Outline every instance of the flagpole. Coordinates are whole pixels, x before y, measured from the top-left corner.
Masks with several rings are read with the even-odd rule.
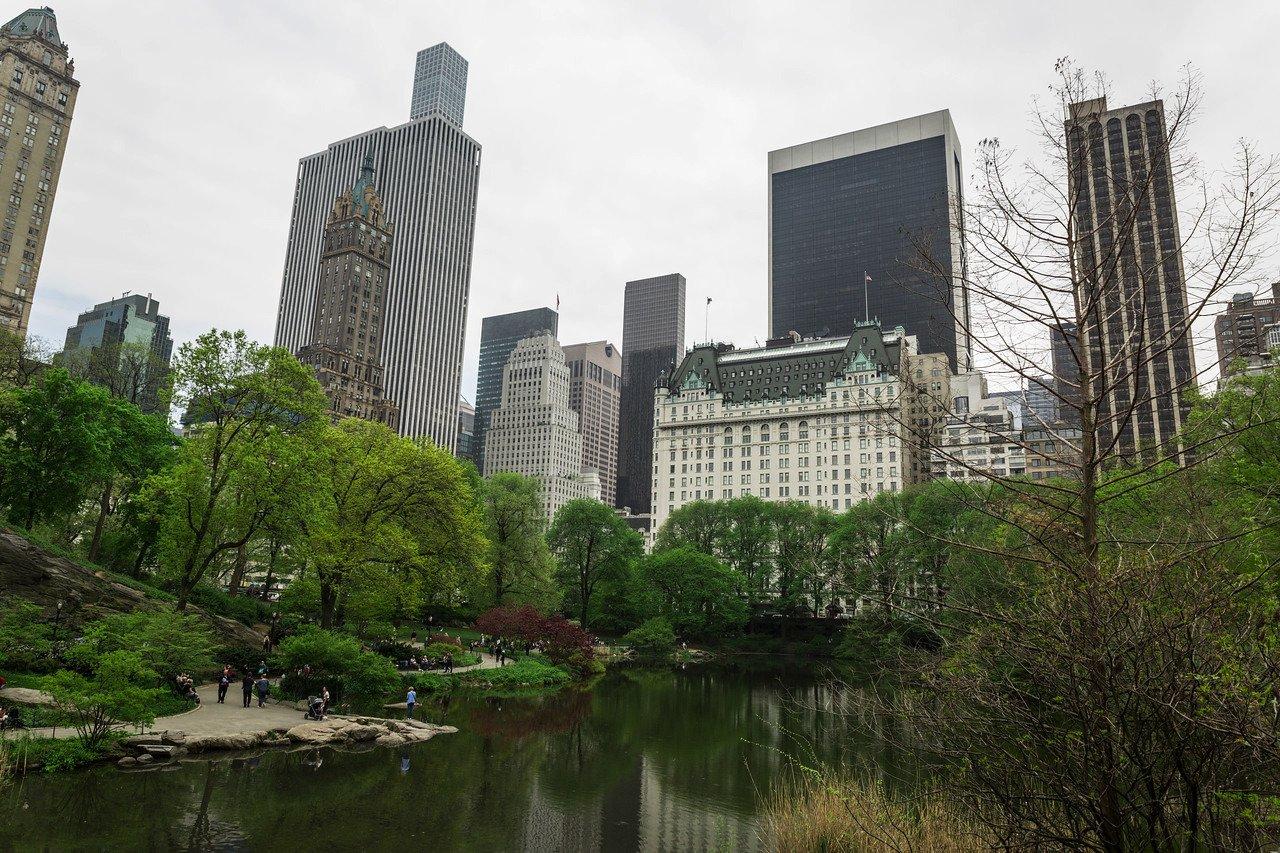
[[[712,297],[707,297],[704,309],[704,341],[709,343],[709,307],[712,301]]]
[[[864,322],[869,324],[869,300],[867,284],[869,280],[869,273],[864,269],[864,279],[863,283],[864,291]]]

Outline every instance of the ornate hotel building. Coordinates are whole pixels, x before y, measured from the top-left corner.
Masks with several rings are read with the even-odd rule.
[[[334,418],[355,417],[381,422],[393,429],[398,427],[399,407],[385,396],[385,378],[381,355],[386,324],[383,311],[390,274],[390,259],[394,243],[392,224],[388,222],[375,186],[373,159],[369,155],[354,186],[336,199],[324,230],[314,314],[309,342],[296,352],[300,362],[314,367],[317,378],[329,399]]]
[[[511,352],[504,367],[500,404],[491,413],[485,441],[484,477],[500,472],[513,472],[536,478],[541,484],[542,506],[549,521],[559,508],[571,500],[583,498],[600,499],[599,472],[583,469],[583,438],[579,431],[578,415],[570,406],[570,372],[564,352],[549,332],[522,339]]]
[[[689,502],[754,495],[768,501],[799,501],[841,510],[884,491],[897,491],[928,476],[928,453],[920,451],[919,424],[929,421],[914,379],[915,340],[900,327],[887,332],[876,322],[855,322],[851,336],[802,339],[795,335],[771,339],[765,347],[738,350],[727,344],[706,344],[689,351],[673,374],[661,377],[655,393],[652,481],[655,530],[676,509]]]
[[[66,44],[61,41],[53,9],[42,7],[27,10],[0,28],[0,77],[6,84],[0,116],[0,185],[11,187],[3,225],[0,231],[0,330],[26,335],[56,190],[79,86]]]

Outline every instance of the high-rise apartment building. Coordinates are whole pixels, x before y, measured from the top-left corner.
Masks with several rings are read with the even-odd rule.
[[[411,120],[421,119],[436,113],[442,115],[459,127],[463,125],[468,71],[468,62],[448,44],[443,42],[418,52],[416,57],[410,115]]]
[[[625,287],[622,352],[622,385],[620,412],[616,506],[629,508],[634,515],[651,513],[653,452],[653,394],[655,382],[661,373],[672,368],[684,353],[686,281],[682,274],[672,274],[628,282]]]
[[[963,176],[960,144],[948,110],[935,112],[769,152],[769,324],[771,337],[780,338],[793,331],[803,336],[848,335],[856,323],[877,319],[888,327],[902,325],[918,338],[921,352],[946,352],[956,370],[968,370],[971,360],[962,213]]]
[[[461,459],[474,461],[475,407],[464,398],[460,398],[458,414],[459,418],[459,427],[457,444],[455,455]]]
[[[617,478],[619,417],[622,381],[622,360],[620,352],[608,341],[565,345],[563,349],[570,374],[570,407],[579,415],[579,430],[583,438],[583,467],[598,470],[601,483],[601,500],[610,505],[614,505]]]
[[[79,86],[66,44],[60,39],[53,10],[45,6],[25,11],[0,28],[0,76],[7,84],[0,115],[0,184],[11,188],[0,238],[0,330],[25,335],[44,250],[48,227]]]
[[[1195,386],[1196,376],[1170,159],[1162,100],[1109,110],[1104,97],[1069,105],[1065,119],[1068,154],[1069,196],[1073,205],[1080,281],[1089,283],[1091,312],[1083,320],[1078,335],[1090,376],[1099,384],[1098,444],[1124,459],[1148,447],[1169,451],[1190,410],[1186,391]]]
[[[1239,359],[1243,360],[1245,367],[1269,363],[1271,346],[1268,341],[1268,331],[1280,325],[1280,281],[1271,285],[1272,293],[1269,298],[1258,298],[1249,292],[1235,293],[1224,311],[1215,317],[1215,332],[1220,376],[1227,377],[1231,371],[1232,363]]]
[[[503,373],[508,357],[519,341],[548,331],[554,339],[558,334],[558,313],[550,308],[542,307],[486,317],[482,320],[475,406],[475,423],[471,457],[479,470],[484,470],[485,433],[487,428],[489,415],[502,401]]]
[[[397,429],[399,408],[385,393],[385,372],[381,356],[387,316],[384,312],[394,240],[394,226],[388,221],[374,183],[374,168],[372,156],[366,158],[359,177],[352,188],[338,197],[334,203],[324,230],[311,335],[307,343],[296,352],[300,362],[312,367],[329,401],[334,418],[357,417],[384,423],[392,429]]]
[[[79,314],[76,324],[68,329],[59,361],[84,377],[108,386],[112,392],[136,404],[145,411],[153,411],[157,405],[157,398],[168,374],[174,343],[170,334],[170,318],[159,313],[159,304],[150,295],[132,294],[95,305],[93,310]]]
[[[593,470],[584,470],[582,455],[583,439],[578,430],[578,417],[569,404],[570,375],[563,351],[551,334],[545,332],[522,340],[510,353],[503,371],[503,384],[499,406],[490,413],[483,473],[486,477],[498,472],[514,472],[535,478],[539,481],[542,506],[549,521],[567,501],[584,498],[600,499],[599,475]]]
[[[399,431],[402,435],[429,438],[440,447],[455,448],[458,425],[457,411],[469,293],[481,146],[443,113],[433,111],[425,116],[391,128],[381,127],[332,144],[326,150],[300,159],[274,343],[295,352],[308,343],[316,307],[324,229],[333,200],[358,179],[365,157],[372,154],[386,216],[396,227],[385,302],[385,322],[381,337],[386,395],[399,405]]]

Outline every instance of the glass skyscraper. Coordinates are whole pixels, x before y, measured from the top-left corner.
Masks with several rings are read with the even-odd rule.
[[[461,128],[463,121],[468,71],[468,62],[446,43],[442,42],[419,52],[416,58],[410,116],[411,120],[424,118],[434,113],[442,115]]]
[[[471,457],[479,470],[484,471],[484,437],[493,411],[501,403],[503,372],[512,351],[520,340],[547,331],[554,337],[558,337],[558,312],[548,307],[537,308],[486,317],[482,321]]]
[[[945,353],[959,370],[968,369],[971,357],[967,335],[968,299],[964,281],[964,255],[960,200],[962,172],[959,142],[948,111],[941,111],[774,151],[769,154],[770,188],[770,335],[776,339],[794,331],[804,336],[850,334],[856,322],[878,319],[887,329],[899,325],[917,338],[919,353]]]
[[[628,282],[625,286],[622,353],[622,383],[618,448],[617,507],[629,507],[634,514],[651,513],[653,478],[653,425],[655,380],[662,371],[672,368],[684,353],[686,281],[682,274],[672,274]]]

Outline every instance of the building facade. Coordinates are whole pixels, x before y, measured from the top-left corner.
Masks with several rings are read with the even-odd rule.
[[[7,85],[0,114],[0,184],[11,188],[0,238],[0,331],[26,334],[79,85],[66,44],[60,39],[55,15],[48,6],[26,10],[0,28],[0,77]]]
[[[396,224],[396,240],[391,254],[382,345],[386,395],[398,403],[401,435],[430,438],[439,447],[455,448],[458,423],[457,413],[471,272],[481,146],[441,111],[392,128],[381,127],[332,144],[324,151],[300,159],[274,343],[295,352],[307,343],[316,307],[324,229],[333,200],[356,181],[367,155],[372,155],[378,171],[379,192],[387,218]]]
[[[1080,428],[1059,423],[1051,426],[1036,426],[1025,429],[1023,433],[1023,443],[1026,461],[1026,475],[1033,480],[1054,479],[1078,479],[1080,475],[1080,458],[1079,445],[1082,434]]]
[[[680,273],[627,282],[624,294],[622,365],[616,506],[629,509],[633,515],[649,515],[652,510],[651,458],[654,449],[653,392],[655,381],[662,372],[671,370],[684,352],[686,296],[686,280]]]
[[[458,439],[455,454],[458,458],[473,461],[475,457],[474,446],[475,419],[475,407],[464,398],[459,399],[459,424]]]
[[[769,152],[769,326],[774,339],[794,331],[803,336],[848,335],[856,323],[877,319],[888,327],[903,325],[917,338],[921,351],[947,353],[954,369],[967,370],[971,361],[962,213],[963,175],[960,144],[947,109]]]
[[[583,467],[598,471],[601,484],[601,500],[613,507],[615,499],[618,458],[618,438],[621,385],[622,358],[617,348],[606,340],[588,343],[565,345],[563,349],[570,374],[570,407],[579,415],[579,430],[583,438]]]
[[[550,333],[554,339],[558,334],[558,311],[544,307],[485,317],[482,321],[475,402],[475,423],[471,457],[479,470],[484,470],[485,435],[491,413],[501,402],[504,370],[508,357],[519,341],[544,332]]]
[[[354,186],[335,200],[324,230],[312,328],[308,342],[295,353],[301,363],[312,367],[329,401],[333,418],[354,417],[381,422],[394,430],[398,428],[399,408],[387,395],[382,352],[387,316],[384,311],[391,274],[390,260],[394,245],[394,227],[387,219],[374,184],[373,158],[369,155]]]
[[[1196,386],[1196,372],[1181,253],[1173,179],[1162,100],[1109,110],[1105,97],[1069,105],[1065,122],[1068,151],[1069,198],[1072,202],[1080,281],[1091,282],[1092,292],[1084,302],[1092,307],[1078,329],[1080,347],[1091,378],[1101,380],[1097,440],[1123,460],[1151,448],[1181,458],[1175,440],[1191,409],[1185,392]]]
[[[953,378],[952,387],[954,396],[952,412],[933,444],[931,469],[933,476],[968,482],[982,482],[994,477],[1022,476],[1026,470],[1026,457],[1015,407],[1020,404],[1020,391],[1015,398],[988,392],[986,380],[979,372],[970,372]]]
[[[1240,359],[1246,368],[1270,362],[1271,345],[1268,340],[1268,332],[1280,323],[1280,281],[1271,285],[1272,291],[1270,298],[1257,298],[1251,293],[1235,293],[1224,311],[1215,317],[1215,332],[1220,376],[1224,378],[1230,374],[1233,363]]]
[[[899,327],[885,332],[875,322],[856,325],[851,336],[815,339],[778,338],[765,347],[738,350],[725,343],[696,346],[655,390],[653,455],[650,459],[655,531],[675,510],[692,501],[729,499],[749,494],[771,502],[798,501],[838,510],[885,491],[897,491],[928,476],[928,458],[918,453],[912,427],[920,416],[913,376],[914,340]]]
[[[410,120],[417,120],[438,113],[460,128],[463,124],[468,72],[468,62],[448,44],[443,42],[418,52],[416,57],[411,101]]]
[[[111,386],[112,392],[136,404],[144,411],[154,411],[158,404],[158,396],[168,374],[174,343],[170,334],[170,318],[159,313],[159,304],[150,295],[132,294],[95,305],[92,310],[79,315],[76,324],[68,329],[59,360],[78,374]]]
[[[563,351],[551,334],[544,333],[521,340],[511,352],[504,368],[500,405],[490,413],[483,473],[486,477],[499,472],[513,472],[536,478],[540,482],[542,507],[549,521],[562,505],[574,499],[600,499],[600,481],[597,472],[583,469],[583,439],[578,430],[578,417],[569,404],[570,375]]]

